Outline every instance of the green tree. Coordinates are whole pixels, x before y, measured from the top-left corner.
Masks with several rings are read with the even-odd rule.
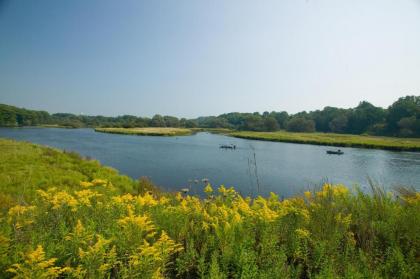
[[[164,116],[164,120],[166,127],[178,127],[180,126],[180,122],[178,118],[177,117],[169,116]]]
[[[388,114],[386,120],[387,124],[388,132],[393,135],[397,135],[401,134],[401,129],[403,129],[402,133],[404,134],[408,131],[405,129],[412,129],[414,119],[408,120],[409,119],[404,120],[400,123],[403,118],[407,118],[414,117],[416,121],[420,119],[420,96],[406,96],[399,99],[391,105],[388,109]],[[420,135],[419,132],[414,131],[414,134]]]
[[[330,131],[334,132],[335,133],[344,133],[347,127],[348,119],[346,115],[343,114],[336,117],[332,120],[330,121],[329,125]]]
[[[279,126],[277,120],[273,117],[269,117],[271,116],[264,118],[264,129],[267,131],[275,131],[279,129]]]
[[[277,121],[280,129],[284,129],[286,128],[286,124],[289,118],[289,116],[287,112],[283,111],[281,112],[272,112],[271,114]]]
[[[376,107],[369,103],[364,101],[359,104],[356,108],[351,111],[348,121],[348,127],[347,131],[354,134],[359,134],[369,131],[367,130],[375,124],[384,122],[386,114],[385,110],[379,107]]]
[[[313,120],[304,118],[302,117],[295,117],[288,121],[287,125],[287,129],[288,131],[297,132],[314,132],[315,130],[315,123]]]
[[[165,127],[165,121],[163,117],[161,115],[157,114],[155,115],[154,115],[151,121],[151,126],[154,127]]]
[[[260,131],[264,129],[264,122],[262,117],[258,114],[254,113],[255,114],[248,115],[245,117],[243,127],[241,127],[245,130],[254,131]]]

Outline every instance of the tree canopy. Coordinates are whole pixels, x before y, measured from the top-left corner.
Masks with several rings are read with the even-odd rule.
[[[199,117],[195,119],[179,119],[173,116],[164,116],[157,114],[151,118],[128,115],[113,117],[77,115],[68,113],[49,114],[48,112],[31,110],[0,104],[0,126],[7,127],[44,125],[57,125],[69,127],[122,127],[126,128],[137,127],[183,127],[192,128],[196,127],[211,128],[227,128],[239,130],[260,131],[275,131],[281,129],[297,132],[326,132],[356,134],[364,134],[398,136],[405,137],[420,137],[420,96],[407,96],[400,98],[386,109],[374,105],[365,101],[360,102],[357,107],[346,109],[327,106],[323,109],[309,112],[304,111],[294,114],[289,114],[283,111],[245,113],[233,112],[215,116]]]

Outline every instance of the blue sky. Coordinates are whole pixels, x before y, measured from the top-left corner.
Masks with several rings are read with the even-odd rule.
[[[234,111],[245,112],[283,110],[293,113],[298,111],[319,109],[325,106],[354,107],[363,99],[385,108],[402,95],[420,95],[420,0],[367,0],[343,1],[333,0],[213,1],[152,0],[148,1],[63,0],[11,1],[0,0],[0,102],[27,108],[59,112],[110,115],[128,114],[150,116],[156,113],[186,117],[213,115]]]

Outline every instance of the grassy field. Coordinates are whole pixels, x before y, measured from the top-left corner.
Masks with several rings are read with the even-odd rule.
[[[240,196],[233,188],[220,187],[214,190],[209,184],[203,190],[207,198],[200,199],[193,196],[160,192],[147,180],[135,181],[109,168],[75,154],[27,143],[0,139],[0,278],[122,278],[420,278],[420,227],[416,225],[420,223],[420,193],[401,189],[399,196],[376,189],[371,196],[357,190],[351,191],[341,185],[325,185],[317,191],[306,191],[304,195],[282,200],[273,193],[268,197],[249,198]]]
[[[95,128],[95,131],[100,132],[108,133],[123,134],[131,135],[150,136],[178,136],[189,135],[193,133],[192,130],[185,128],[180,128],[158,127],[147,127],[145,128]]]
[[[359,135],[338,134],[328,133],[295,133],[283,131],[271,132],[234,131],[236,132],[226,133],[231,136],[240,138],[273,141],[297,143],[308,144],[337,146],[371,148],[392,150],[407,151],[420,151],[420,139],[412,138],[405,138],[383,137]]]
[[[199,132],[207,132],[215,134],[227,134],[233,131],[233,130],[225,128],[191,128],[192,131],[196,133]]]
[[[64,128],[73,129],[76,127],[68,126],[61,125],[55,124],[45,124],[41,125],[35,126],[32,127],[48,128]]]

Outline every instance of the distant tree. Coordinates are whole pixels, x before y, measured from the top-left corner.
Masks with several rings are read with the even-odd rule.
[[[152,121],[148,118],[144,118],[138,117],[135,121],[135,126],[138,127],[148,127],[150,122]]]
[[[269,117],[271,116],[264,118],[264,129],[267,131],[275,131],[279,129],[279,126],[277,120],[273,117]]]
[[[281,112],[272,112],[271,114],[277,121],[280,129],[284,129],[286,128],[286,124],[288,120],[289,116],[287,112],[283,111]]]
[[[306,119],[302,117],[295,117],[288,121],[287,125],[287,129],[288,131],[297,132],[314,132],[315,130],[315,123],[314,121],[310,119]]]
[[[406,96],[399,99],[391,105],[388,109],[388,113],[386,119],[387,126],[389,134],[394,135],[407,134],[407,129],[411,130],[413,125],[415,126],[413,119],[409,120],[408,119],[404,120],[400,123],[403,118],[408,118],[413,117],[417,119],[415,120],[420,120],[420,96]],[[415,134],[419,135],[416,131]],[[402,129],[405,131],[400,131]]]
[[[405,117],[401,118],[398,122],[399,130],[399,135],[405,137],[411,137],[417,135],[418,135],[420,127],[420,119],[416,119],[415,115],[410,117]]]
[[[196,120],[198,124],[199,127],[210,128],[231,128],[231,126],[228,121],[224,118],[220,117],[211,116],[207,117],[200,117],[197,119]]]
[[[194,128],[198,127],[198,125],[196,121],[194,120],[186,120],[185,125],[186,128]]]
[[[157,114],[153,116],[151,122],[151,126],[154,127],[165,127],[165,121],[163,117],[161,115]]]
[[[373,125],[378,123],[382,123],[385,121],[386,113],[382,108],[374,106],[368,102],[361,102],[356,108],[351,111],[348,121],[348,127],[347,132],[355,134],[360,134],[365,132]]]
[[[342,117],[343,115],[347,116],[348,113],[347,110],[328,106],[321,110],[317,110],[309,113],[308,117],[313,120],[315,121],[316,130],[318,131],[325,132],[332,132],[330,123],[336,118],[338,119],[333,122],[335,122],[339,120],[345,121]],[[332,127],[337,128],[336,126],[332,126]],[[333,125],[336,123],[331,124]]]
[[[348,119],[346,115],[342,114],[334,118],[334,119],[330,121],[329,126],[330,131],[336,133],[344,133],[347,127]]]
[[[253,115],[247,115],[244,120],[244,123],[242,128],[245,130],[254,131],[260,131],[264,129],[264,123],[263,119],[259,114],[255,113],[251,114]]]
[[[164,116],[164,120],[166,128],[167,127],[178,127],[180,126],[180,122],[178,118],[177,117],[169,116]]]

